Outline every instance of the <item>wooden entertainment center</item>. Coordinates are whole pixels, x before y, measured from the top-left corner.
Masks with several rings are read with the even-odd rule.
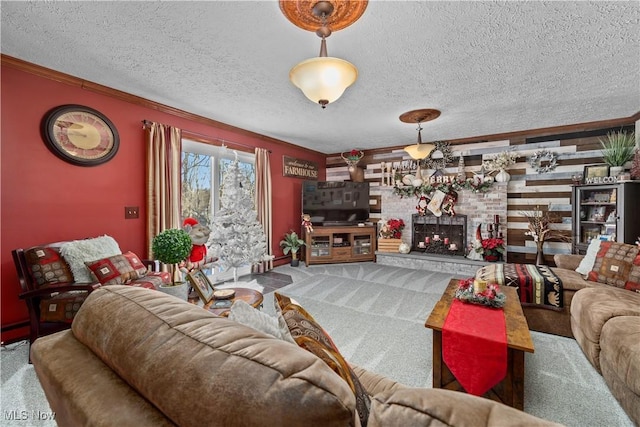
[[[313,264],[375,261],[375,257],[377,229],[375,225],[367,225],[363,226],[314,226],[312,233],[304,232],[305,247],[305,263],[307,266]]]

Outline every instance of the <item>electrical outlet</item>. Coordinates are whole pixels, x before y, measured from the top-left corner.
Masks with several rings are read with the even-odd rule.
[[[131,207],[125,206],[125,219],[134,219],[139,218],[139,208],[140,207],[136,206]]]

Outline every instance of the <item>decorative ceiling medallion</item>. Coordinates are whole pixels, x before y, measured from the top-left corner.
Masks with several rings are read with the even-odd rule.
[[[434,109],[418,109],[410,111],[404,113],[399,116],[400,121],[407,123],[422,123],[433,120],[437,118],[441,115],[441,111]]]
[[[308,31],[316,32],[323,24],[321,17],[314,15],[313,11],[314,7],[318,0],[280,0],[279,2],[281,11],[288,20],[298,27]],[[333,11],[327,20],[327,26],[333,31],[337,31],[349,26],[359,19],[364,12],[368,4],[368,0],[328,0],[334,7]]]

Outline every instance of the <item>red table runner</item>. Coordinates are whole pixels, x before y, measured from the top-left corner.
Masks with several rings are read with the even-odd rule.
[[[463,388],[470,394],[481,396],[501,381],[505,377],[507,368],[507,349],[506,326],[503,310],[491,308],[479,305],[464,303],[454,298],[442,330],[442,353],[444,362]]]

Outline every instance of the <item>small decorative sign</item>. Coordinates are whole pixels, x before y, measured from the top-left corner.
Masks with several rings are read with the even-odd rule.
[[[613,184],[617,182],[617,178],[609,176],[609,165],[594,165],[592,166],[585,166],[583,176],[583,184]]]
[[[287,156],[283,156],[283,176],[314,180],[318,180],[318,168],[317,163],[305,160],[297,159]]]

